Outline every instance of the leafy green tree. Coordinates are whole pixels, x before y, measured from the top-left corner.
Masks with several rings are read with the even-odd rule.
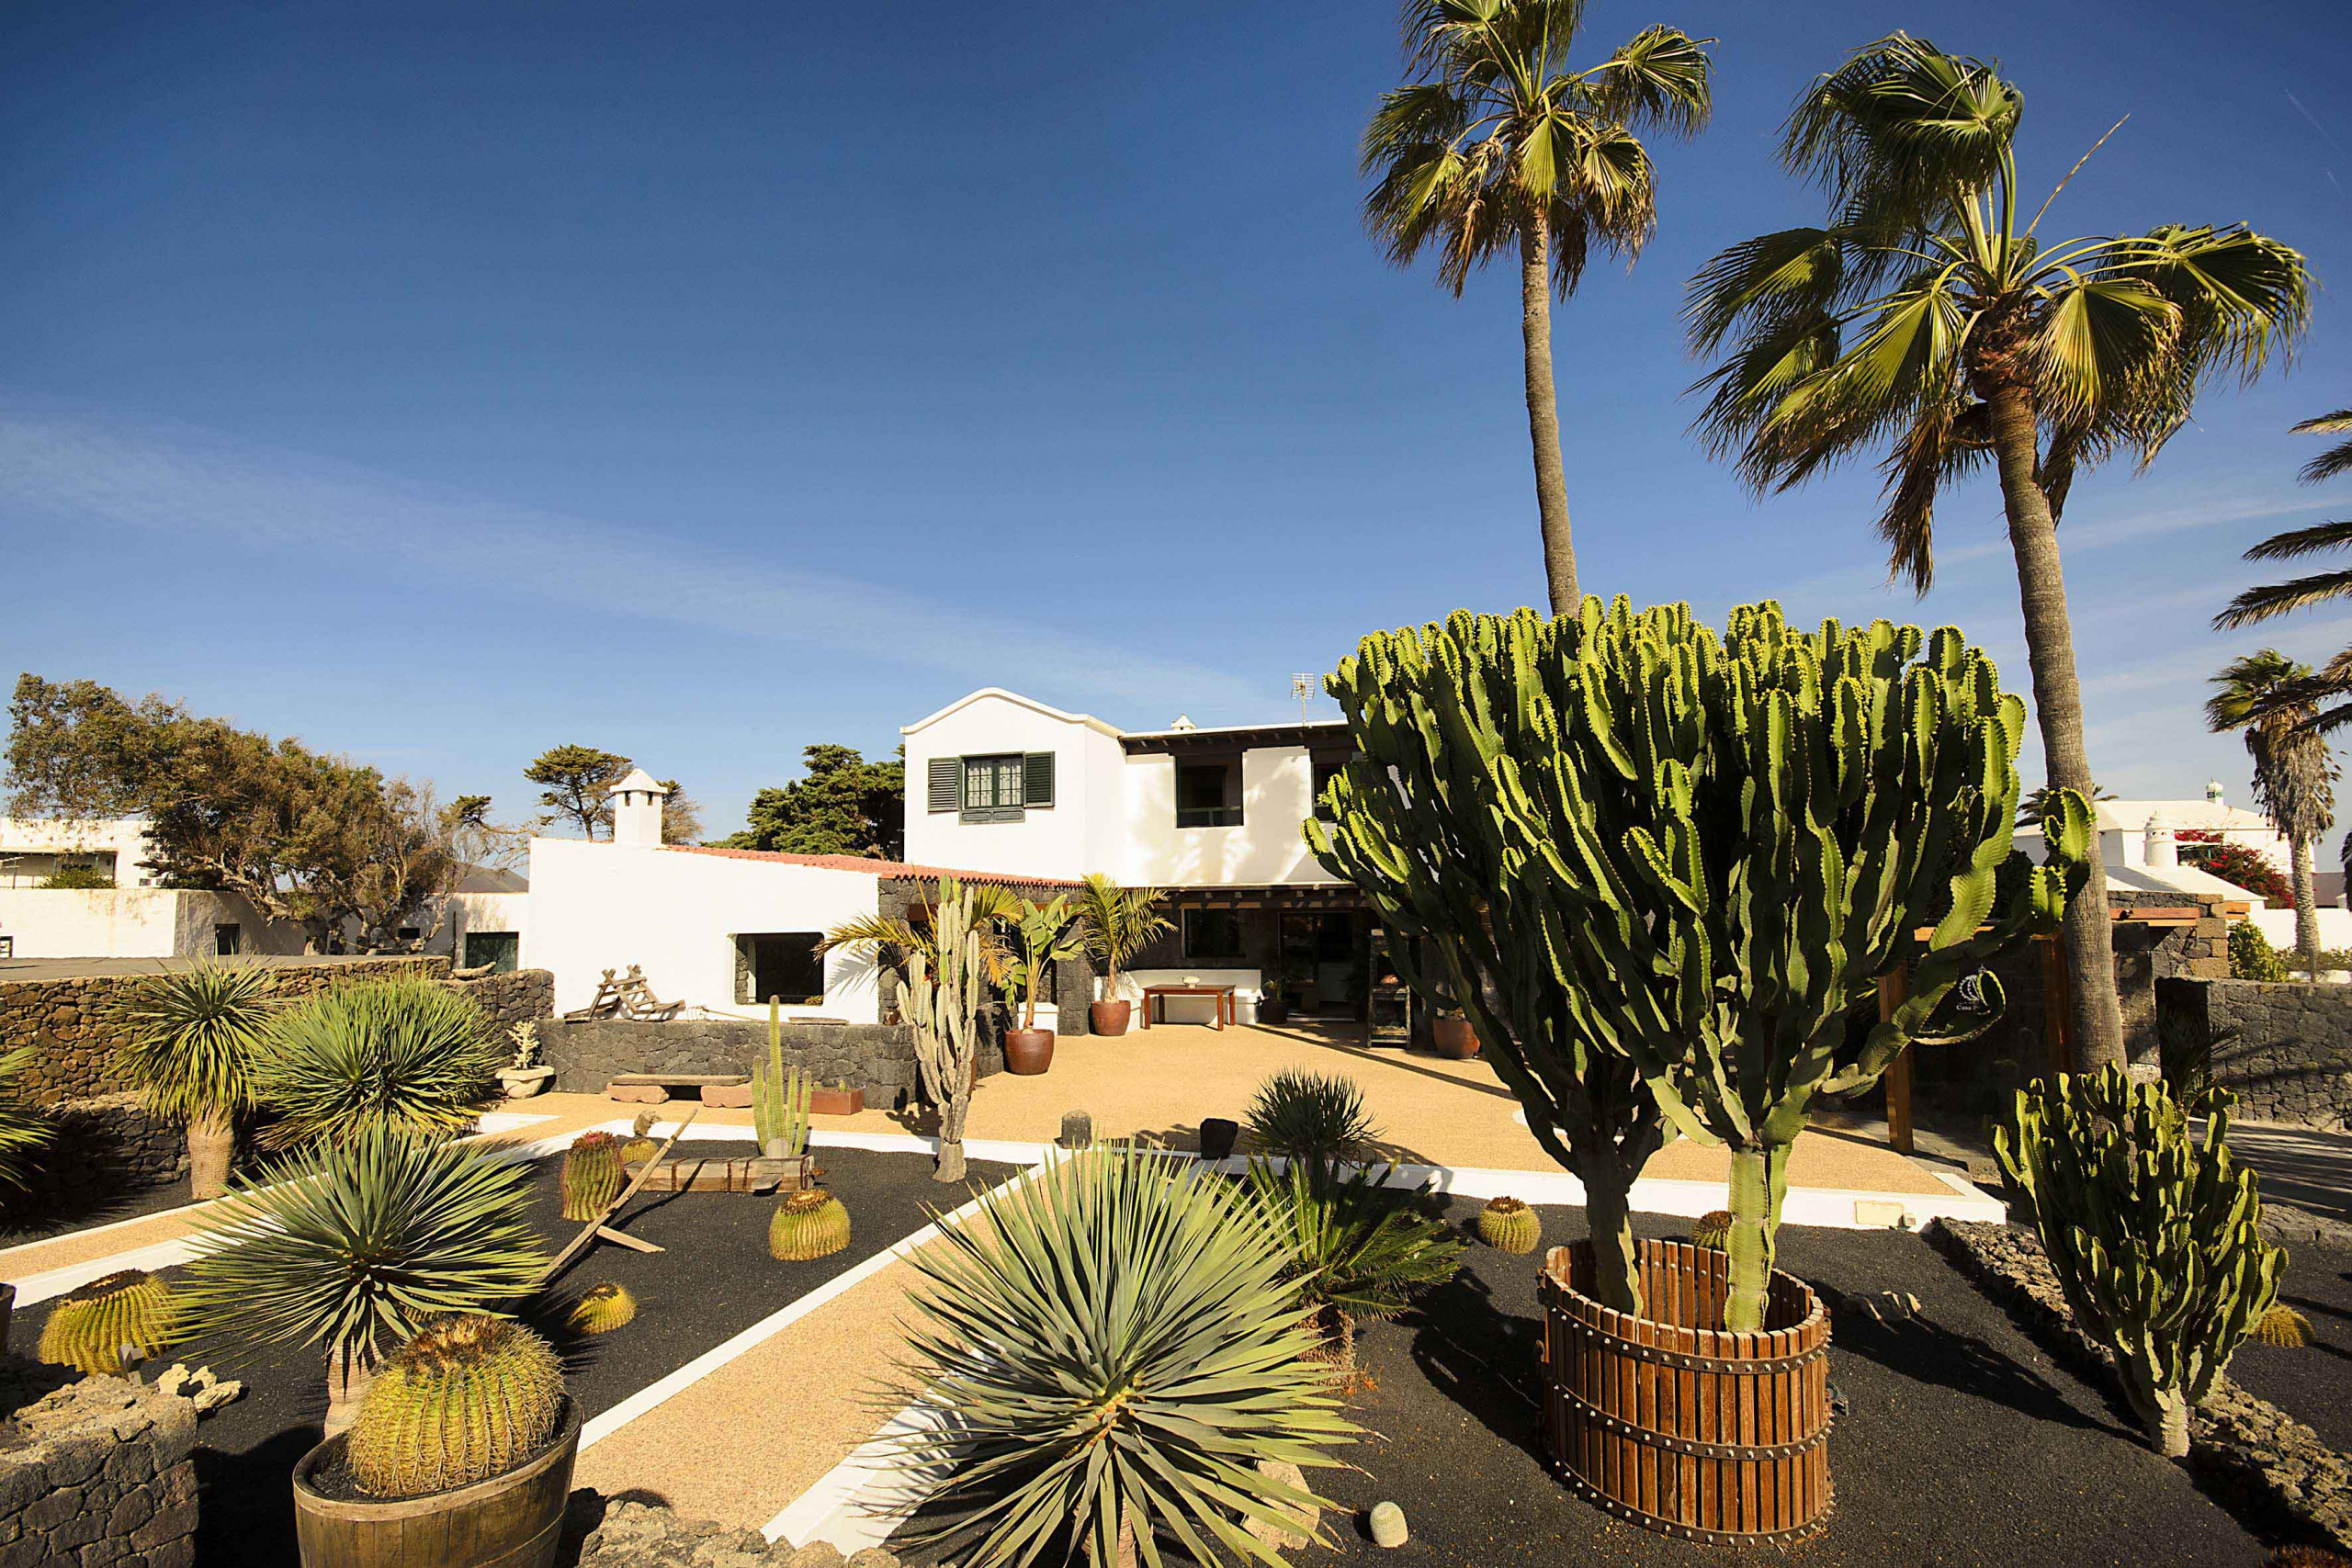
[[[1364,206],[1365,225],[1400,267],[1434,248],[1442,283],[1460,297],[1470,273],[1505,251],[1517,251],[1521,274],[1525,389],[1551,609],[1574,614],[1580,601],[1560,444],[1551,348],[1551,293],[1570,297],[1594,248],[1634,258],[1655,228],[1654,170],[1637,132],[1652,130],[1686,137],[1703,128],[1711,113],[1710,63],[1700,41],[1673,28],[1649,27],[1594,66],[1572,72],[1567,62],[1585,7],[1582,0],[1405,0],[1401,28],[1410,83],[1385,95],[1362,141],[1362,170],[1374,182]]]
[[[1897,32],[1866,47],[1804,91],[1785,124],[1781,161],[1827,190],[1830,222],[1763,235],[1724,251],[1690,284],[1686,313],[1695,348],[1722,361],[1700,384],[1711,393],[1699,427],[1758,490],[1786,489],[1866,448],[1887,446],[1885,508],[1878,523],[1894,572],[1924,592],[1932,577],[1934,502],[1944,484],[1990,464],[1998,477],[2018,580],[2037,716],[2051,784],[2087,794],[2091,782],[2056,525],[2075,474],[2121,449],[2148,461],[2188,415],[2196,391],[2217,374],[2254,375],[2303,332],[2312,283],[2301,254],[2245,226],[2178,227],[2045,243],[2036,231],[2050,204],[2021,222],[2015,146],[2023,96],[1991,65]],[[2122,1038],[2103,873],[2095,863],[2065,921],[2079,1063],[2089,1067],[2121,1058]]]
[[[576,828],[584,839],[610,838],[613,811],[606,796],[631,766],[630,758],[582,744],[563,744],[547,750],[523,771],[526,781],[543,786],[537,803],[548,808],[538,825]]]
[[[759,789],[749,808],[747,829],[725,840],[728,847],[805,854],[831,854],[896,860],[904,854],[903,745],[898,757],[888,762],[867,762],[856,749],[835,744],[815,744],[804,748],[804,777],[782,787]]]
[[[2254,788],[2258,802],[2290,848],[2298,959],[2313,981],[2318,977],[2320,944],[2312,868],[2312,843],[2333,821],[2333,783],[2338,773],[2326,743],[2311,726],[2316,713],[2310,697],[2313,671],[2274,649],[2266,649],[2233,660],[2210,681],[2215,691],[2205,705],[2209,728],[2217,733],[2240,730],[2254,764]]]

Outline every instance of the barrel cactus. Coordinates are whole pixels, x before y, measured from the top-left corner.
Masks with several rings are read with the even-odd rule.
[[[1510,1254],[1527,1254],[1533,1251],[1542,1238],[1541,1218],[1533,1209],[1516,1198],[1499,1195],[1484,1206],[1476,1220],[1479,1237],[1489,1246]]]
[[[1892,626],[1792,627],[1770,603],[1736,608],[1720,637],[1679,604],[1641,611],[1588,597],[1574,616],[1454,615],[1444,624],[1371,636],[1329,680],[1359,751],[1325,791],[1332,820],[1303,829],[1325,866],[1363,888],[1385,924],[1435,957],[1399,971],[1440,1005],[1462,1008],[1538,1137],[1586,1182],[1602,1303],[1639,1306],[1625,1189],[1668,1127],[1731,1152],[1729,1329],[1761,1326],[1790,1149],[1816,1095],[1867,1088],[1909,1043],[1957,981],[2014,942],[2055,927],[2091,853],[2088,808],[2077,794],[2052,791],[2045,826],[2052,864],[2038,867],[2012,845],[2025,708],[1956,630]],[[1895,972],[1908,975],[1908,994],[1851,1050],[1845,1036],[1852,1006]]]
[[[74,1368],[90,1375],[121,1375],[136,1363],[154,1356],[174,1341],[178,1314],[167,1285],[151,1274],[133,1269],[113,1273],[84,1285],[60,1298],[48,1317],[40,1338],[38,1351],[40,1361]]]
[[[786,1195],[775,1212],[769,1228],[769,1246],[772,1256],[778,1260],[797,1261],[821,1258],[846,1248],[851,1239],[851,1219],[842,1202],[822,1188],[809,1188]]]
[[[376,1497],[411,1497],[491,1479],[514,1469],[554,1438],[563,1420],[565,1398],[560,1360],[546,1340],[510,1321],[478,1313],[446,1316],[430,1323],[386,1362],[368,1389],[346,1440],[346,1458],[355,1484]]]
[[[1690,1244],[1697,1247],[1720,1251],[1725,1250],[1733,1219],[1729,1210],[1714,1210],[1702,1216],[1694,1224],[1689,1236]]]
[[[590,1286],[571,1305],[565,1315],[565,1325],[577,1333],[592,1336],[616,1331],[633,1321],[637,1314],[637,1303],[628,1291],[619,1283],[607,1281]]]
[[[561,1171],[562,1218],[582,1222],[598,1219],[620,1193],[624,1183],[621,1141],[612,1134],[594,1131],[581,1134],[566,1152]]]
[[[2315,1343],[2315,1336],[2309,1319],[2296,1309],[2280,1303],[2271,1306],[2257,1321],[2249,1337],[2257,1342],[2278,1348],[2308,1348]]]
[[[2218,1089],[2209,1098],[2206,1137],[2194,1139],[2160,1083],[2136,1083],[2116,1064],[2094,1075],[2061,1074],[2018,1091],[2009,1121],[1995,1130],[1995,1151],[2016,1198],[2034,1224],[2079,1329],[2114,1355],[2127,1398],[2156,1447],[2172,1458],[2187,1454],[2188,1411],[2204,1400],[2238,1345],[2272,1308],[2286,1254],[2262,1240],[2257,1177],[2235,1165],[2226,1143],[2231,1096]]]

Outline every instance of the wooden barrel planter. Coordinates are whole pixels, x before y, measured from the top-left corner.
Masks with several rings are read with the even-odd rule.
[[[1647,1240],[1638,1243],[1645,1318],[1615,1312],[1591,1299],[1592,1260],[1589,1241],[1551,1250],[1538,1286],[1545,1310],[1546,1429],[1551,1454],[1572,1489],[1619,1518],[1677,1538],[1721,1545],[1786,1544],[1819,1530],[1834,1506],[1828,1459],[1827,1315],[1810,1287],[1782,1271],[1771,1275],[1764,1331],[1735,1334],[1721,1327],[1728,1279],[1728,1255],[1682,1243]]]
[[[341,1433],[311,1450],[295,1466],[292,1482],[302,1568],[549,1568],[558,1553],[581,1432],[578,1403],[566,1399],[566,1419],[555,1441],[526,1463],[502,1476],[421,1497],[381,1501],[323,1496],[309,1482],[323,1467],[340,1465],[345,1438]]]

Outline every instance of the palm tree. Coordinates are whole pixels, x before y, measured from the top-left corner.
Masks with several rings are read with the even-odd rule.
[[[2336,444],[2310,461],[2300,475],[2304,483],[2313,483],[2352,469],[2352,439]],[[2294,424],[2290,431],[2297,434],[2341,434],[2352,432],[2352,409],[2343,409]]]
[[[1692,281],[1685,311],[1696,349],[1723,362],[1698,384],[1711,394],[1697,426],[1758,491],[1788,489],[1858,450],[1887,446],[1883,534],[1892,571],[1924,593],[1931,581],[1933,504],[1942,484],[1990,463],[1998,477],[2018,575],[2034,699],[2050,784],[2088,793],[2092,784],[2055,525],[2076,471],[2126,448],[2147,462],[2187,415],[2198,388],[2225,370],[2251,377],[2302,332],[2312,284],[2300,254],[2244,226],[2178,228],[2045,243],[2034,232],[2051,200],[2020,227],[2015,147],[2022,96],[1991,66],[1897,32],[1864,48],[1804,94],[1784,126],[1782,163],[1827,189],[1830,224],[1763,235],[1724,251]],[[2065,917],[2078,1062],[2086,1068],[2121,1058],[2121,1032],[2103,873],[2097,863]]]
[[[1174,928],[1163,908],[1167,894],[1157,888],[1124,886],[1102,873],[1086,875],[1077,897],[1084,951],[1102,966],[1102,1001],[1090,1006],[1090,1022],[1097,1032],[1120,1033],[1126,1028],[1128,1006],[1118,995],[1118,973],[1153,942]]]
[[[1551,355],[1550,292],[1571,296],[1593,248],[1635,257],[1655,227],[1654,170],[1636,131],[1651,129],[1686,137],[1704,127],[1712,110],[1707,42],[1668,27],[1650,27],[1589,70],[1566,69],[1585,0],[1405,0],[1401,29],[1410,84],[1385,95],[1362,141],[1362,171],[1374,181],[1365,203],[1365,225],[1400,266],[1436,246],[1441,281],[1459,298],[1470,272],[1510,247],[1521,259],[1525,387],[1551,610],[1574,615],[1581,601],[1571,536]]]
[[[2318,974],[2320,944],[2312,865],[2313,840],[2333,822],[2332,784],[2337,773],[2327,745],[2312,728],[2312,670],[2275,649],[2267,649],[2233,660],[2211,680],[2216,690],[2205,705],[2209,728],[2216,733],[2240,729],[2254,763],[2255,794],[2278,831],[2289,840],[2296,918],[2296,946],[2300,962],[2314,981]]]
[[[2233,629],[2352,595],[2352,569],[2339,569],[2251,588],[2238,594],[2213,623],[2218,629]],[[2290,560],[2352,545],[2352,519],[2279,532],[2245,551],[2246,560]],[[2300,694],[2307,701],[2338,697],[2352,690],[2352,648],[2335,655]],[[2299,477],[2308,484],[2352,470],[2352,440],[2335,445],[2307,464]],[[2333,434],[2352,431],[2352,410],[2341,410],[2294,424],[2293,432]],[[2352,719],[2352,703],[2312,713],[2309,722],[2323,735]]]

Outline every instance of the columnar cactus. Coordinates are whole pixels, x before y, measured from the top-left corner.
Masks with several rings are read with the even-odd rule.
[[[796,1066],[787,1070],[782,1057],[780,1010],[773,1000],[769,1006],[769,1046],[767,1061],[753,1064],[753,1111],[756,1137],[764,1155],[789,1158],[806,1153],[813,1079]]]
[[[1729,1329],[1760,1327],[1790,1148],[1817,1092],[1864,1088],[1903,1050],[1956,981],[2008,943],[2053,926],[2087,865],[2090,818],[2079,795],[2053,791],[2047,868],[2011,850],[2024,707],[1958,632],[1892,626],[1791,629],[1772,604],[1736,608],[1722,637],[1675,604],[1640,611],[1588,598],[1575,619],[1457,615],[1442,625],[1370,637],[1326,683],[1347,713],[1359,753],[1327,790],[1333,821],[1306,825],[1309,845],[1403,933],[1428,938],[1442,973],[1408,978],[1465,1013],[1541,1138],[1587,1183],[1603,1302],[1623,1308],[1636,1298],[1623,1190],[1660,1140],[1653,1120],[1732,1152]],[[1847,1015],[1881,976],[1909,967],[1909,996],[1850,1053]]]
[[[2271,1308],[2287,1254],[2262,1240],[2256,1175],[2236,1166],[2226,1145],[2231,1095],[2217,1089],[2209,1100],[2206,1137],[2194,1140],[2161,1083],[2134,1083],[2120,1063],[2090,1075],[2059,1074],[2018,1092],[2009,1122],[1995,1128],[1995,1151],[2020,1205],[2034,1223],[2078,1328],[2114,1354],[2127,1397],[2156,1447],[2172,1458],[2188,1452],[2188,1411],[2204,1401],[2235,1348]]]
[[[933,900],[933,930],[936,964],[928,962],[921,952],[910,956],[899,997],[900,1014],[912,1028],[925,1094],[939,1114],[940,1147],[934,1178],[943,1182],[964,1179],[965,1165],[962,1134],[969,1102],[979,1037],[978,1015],[988,999],[984,936],[974,918],[967,897],[955,878],[944,878]]]
[[[357,1488],[379,1498],[415,1496],[490,1479],[514,1469],[554,1437],[563,1419],[564,1393],[560,1361],[545,1339],[508,1321],[476,1313],[442,1317],[426,1325],[375,1375],[346,1439],[346,1459]]]
[[[597,1219],[620,1193],[624,1183],[620,1141],[611,1134],[593,1131],[581,1134],[566,1152],[560,1174],[561,1214],[565,1220],[582,1222]]]
[[[143,1271],[133,1269],[115,1272],[81,1286],[59,1299],[44,1325],[37,1350],[41,1362],[72,1367],[90,1375],[121,1375],[136,1363],[154,1356],[173,1341],[177,1326],[177,1311],[165,1282]]]
[[[1487,1202],[1479,1213],[1476,1224],[1480,1238],[1489,1246],[1506,1253],[1525,1254],[1532,1252],[1541,1241],[1542,1226],[1540,1215],[1521,1200],[1501,1195]]]
[[[826,1256],[844,1249],[851,1241],[851,1219],[842,1202],[822,1188],[809,1188],[789,1194],[783,1200],[772,1219],[769,1233],[770,1254],[778,1260],[801,1261]]]
[[[638,1312],[634,1297],[621,1284],[607,1281],[590,1286],[570,1307],[564,1319],[567,1327],[580,1334],[594,1336],[611,1332],[630,1324]]]

